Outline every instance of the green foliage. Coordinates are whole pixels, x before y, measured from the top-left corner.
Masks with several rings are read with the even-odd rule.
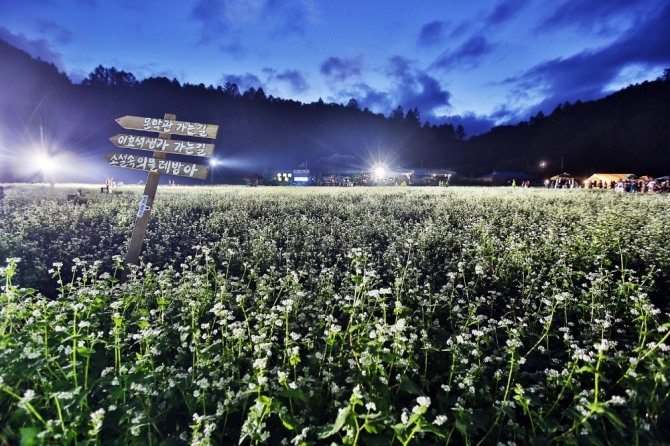
[[[445,189],[349,189],[175,188],[159,191],[152,213],[142,266],[129,267],[127,283],[119,283],[120,255],[129,239],[138,196],[134,188],[117,197],[90,194],[85,206],[62,203],[59,190],[14,187],[0,207],[0,255],[8,259],[0,270],[0,439],[11,444],[395,444],[654,444],[668,438],[670,425],[667,290],[670,228],[654,218],[668,213],[667,197],[622,195],[592,191]]]

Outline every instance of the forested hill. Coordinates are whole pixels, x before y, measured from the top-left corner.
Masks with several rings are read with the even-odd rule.
[[[500,170],[521,169],[529,170],[538,169],[537,163],[541,160],[546,161],[552,170],[562,169],[575,174],[590,174],[596,172],[634,173],[640,175],[666,175],[670,173],[670,71],[661,79],[628,87],[597,101],[566,103],[559,105],[548,117],[540,113],[529,120],[513,126],[496,127],[489,132],[470,139],[468,145],[472,151],[479,153],[484,158],[493,159]]]
[[[242,91],[234,84],[212,86],[184,84],[162,77],[137,81],[134,75],[112,68],[97,67],[81,84],[74,84],[51,64],[38,60],[0,40],[0,142],[4,153],[19,152],[22,146],[34,143],[40,132],[61,149],[73,151],[104,167],[103,154],[116,150],[107,138],[124,131],[113,120],[124,115],[158,117],[171,112],[183,120],[220,124],[215,153],[228,164],[217,175],[217,180],[233,180],[247,173],[295,167],[305,161],[316,172],[342,171],[351,168],[365,168],[378,160],[400,168],[431,167],[451,168],[466,176],[483,174],[493,170],[514,170],[537,171],[539,160],[546,160],[555,172],[563,161],[564,169],[576,174],[594,171],[621,171],[657,175],[669,173],[670,131],[667,124],[670,112],[670,78],[633,86],[597,101],[562,105],[546,117],[540,114],[529,121],[512,126],[496,127],[486,134],[468,138],[467,129],[449,124],[432,125],[421,120],[420,109],[403,110],[400,105],[388,117],[362,109],[354,98],[347,104],[332,104],[321,101],[307,104],[266,95],[261,88]],[[0,166],[0,175],[8,181],[12,171]]]

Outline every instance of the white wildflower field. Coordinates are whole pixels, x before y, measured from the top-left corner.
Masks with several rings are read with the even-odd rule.
[[[368,445],[659,444],[670,438],[670,224],[670,196],[658,194],[617,194],[611,191],[504,188],[314,188],[160,187],[153,207],[140,265],[126,269],[128,281],[119,280],[142,191],[141,187],[119,187],[120,194],[99,194],[99,188],[84,187],[82,197],[69,198],[76,186],[11,185],[0,205],[0,444],[118,445],[241,444],[303,445],[324,444]]]

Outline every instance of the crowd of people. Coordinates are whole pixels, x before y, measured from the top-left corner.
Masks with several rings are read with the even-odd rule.
[[[560,178],[556,180],[547,179],[544,183],[545,188],[567,189],[578,188],[582,187],[588,189],[609,189],[618,192],[636,192],[640,193],[655,192],[670,192],[670,180],[665,177],[661,179],[642,178],[636,179],[625,179],[606,181],[600,180],[588,181],[584,181],[583,186],[575,178]]]
[[[598,181],[593,181],[585,185],[586,188],[597,189],[612,189],[617,192],[636,192],[640,193],[653,192],[670,192],[670,180],[659,181],[652,179],[625,179],[627,180],[622,180],[606,182]]]

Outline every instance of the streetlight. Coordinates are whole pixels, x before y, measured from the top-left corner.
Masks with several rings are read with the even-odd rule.
[[[214,158],[210,159],[209,164],[211,168],[210,173],[210,184],[213,184],[213,181],[214,171],[217,165],[221,164],[222,163],[218,160],[219,159]]]
[[[375,178],[379,180],[384,179],[386,175],[387,171],[386,167],[383,165],[376,165],[373,170]]]
[[[32,158],[32,162],[31,163],[33,167],[42,177],[42,181],[48,181],[53,187],[54,183],[54,176],[61,168],[60,164],[57,158],[43,151],[35,154]]]

